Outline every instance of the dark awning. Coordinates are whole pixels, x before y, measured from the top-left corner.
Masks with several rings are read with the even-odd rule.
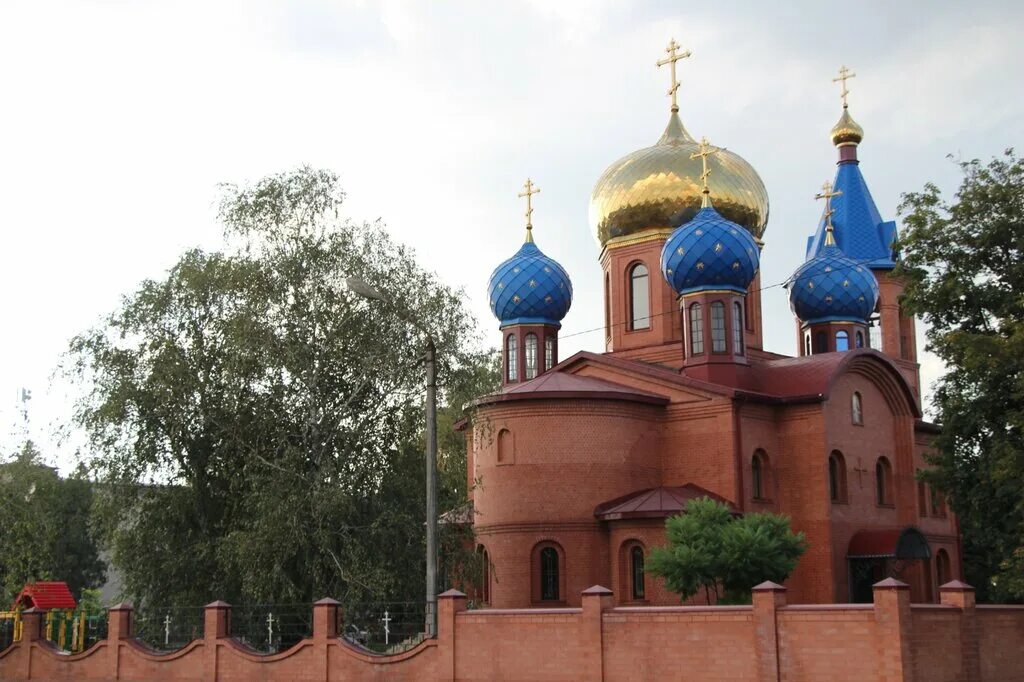
[[[854,534],[849,543],[847,558],[884,558],[907,559],[927,559],[931,557],[930,548],[926,539],[920,531],[912,526],[900,529],[862,530]]]

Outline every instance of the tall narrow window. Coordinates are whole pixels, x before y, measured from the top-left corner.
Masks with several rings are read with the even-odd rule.
[[[517,340],[515,334],[511,334],[507,337],[506,348],[507,382],[514,382],[518,380],[518,357]]]
[[[761,459],[756,453],[751,461],[752,471],[752,481],[753,495],[754,499],[761,499],[764,497],[763,490],[762,464]]]
[[[857,331],[855,337],[855,348],[864,348],[864,336],[862,331]]]
[[[545,337],[545,371],[551,369],[554,364],[554,339],[551,337]]]
[[[849,337],[848,332],[841,330],[836,333],[835,337],[836,343],[835,351],[840,352],[849,351]]]
[[[847,497],[845,460],[842,454],[837,450],[830,454],[828,462],[829,490],[831,502],[839,503],[846,502]]]
[[[743,316],[741,302],[733,302],[733,353],[736,355],[744,355],[743,331],[742,324]]]
[[[949,556],[945,549],[939,549],[935,558],[937,582],[939,586],[949,582],[952,578]]]
[[[690,325],[691,355],[700,355],[704,353],[704,338],[703,325],[702,306],[698,303],[694,303],[689,307]]]
[[[723,303],[719,301],[711,302],[711,326],[712,348],[712,353],[724,353],[726,349],[725,311]]]
[[[630,552],[631,574],[631,591],[633,600],[641,600],[645,599],[644,556],[643,549],[639,546],[634,546]]]
[[[852,423],[855,425],[863,425],[862,399],[860,392],[853,392],[851,399],[851,411]]]
[[[479,592],[482,602],[486,604],[490,604],[490,566],[489,555],[486,549],[482,545],[478,547],[478,553],[481,564],[481,583]]]
[[[648,269],[642,264],[636,264],[630,271],[630,310],[631,330],[646,329],[650,327],[650,306]]]
[[[605,328],[606,338],[611,338],[611,303],[610,280],[610,275],[606,273],[604,283],[604,288],[605,308],[604,312],[605,318]]]
[[[804,333],[804,355],[807,356],[811,355],[811,334],[809,331]]]
[[[885,457],[880,457],[876,463],[876,500],[878,505],[888,505],[892,504],[891,491],[891,466]]]
[[[528,380],[535,378],[537,375],[537,338],[535,334],[530,333],[525,336],[525,378]]]
[[[547,601],[559,601],[559,559],[557,550],[551,547],[544,547],[540,553],[540,561],[541,599]]]

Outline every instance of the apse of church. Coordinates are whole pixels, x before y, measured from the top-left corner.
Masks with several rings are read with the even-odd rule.
[[[468,468],[476,543],[488,566],[477,598],[494,607],[578,605],[581,591],[594,584],[614,586],[617,603],[672,604],[679,600],[642,569],[651,548],[663,544],[665,518],[680,513],[690,499],[707,496],[729,505],[737,514],[765,511],[787,514],[810,546],[786,584],[794,601],[831,602],[865,599],[870,583],[890,574],[910,583],[915,601],[935,601],[939,584],[960,575],[960,547],[954,520],[942,501],[916,480],[937,428],[922,420],[913,321],[898,308],[902,285],[894,273],[896,224],[882,219],[861,172],[857,152],[865,133],[848,112],[850,70],[840,70],[842,111],[830,137],[839,154],[835,175],[816,195],[822,203],[821,220],[806,245],[805,261],[786,283],[798,333],[794,357],[764,350],[762,340],[760,261],[769,217],[768,194],[754,168],[735,152],[691,136],[680,119],[678,66],[693,55],[672,41],[656,65],[669,75],[670,121],[658,142],[619,158],[597,179],[590,201],[590,218],[598,243],[605,298],[605,353],[580,352],[560,360],[557,335],[573,301],[570,274],[534,240],[533,211],[539,188],[529,179],[520,193],[526,207],[526,236],[518,250],[493,271],[487,293],[501,331],[503,387],[472,402],[467,422]]]

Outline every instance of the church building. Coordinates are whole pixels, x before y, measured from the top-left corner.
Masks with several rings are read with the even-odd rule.
[[[603,271],[605,352],[559,357],[559,330],[573,298],[570,275],[534,241],[531,199],[538,189],[526,183],[527,227],[525,242],[489,279],[488,296],[502,335],[503,387],[474,401],[466,429],[474,532],[486,569],[479,596],[490,607],[579,606],[581,591],[595,584],[610,586],[618,604],[678,605],[680,599],[643,568],[652,548],[665,543],[665,518],[680,513],[690,499],[706,496],[727,504],[737,513],[785,513],[809,547],[787,582],[790,603],[870,602],[872,584],[889,575],[908,582],[914,602],[938,601],[938,586],[962,574],[957,523],[942,499],[917,480],[937,427],[922,419],[914,319],[900,310],[901,280],[894,275],[896,224],[881,217],[859,166],[858,152],[864,133],[847,108],[847,68],[840,70],[843,109],[830,137],[838,156],[835,178],[822,189],[823,216],[806,245],[806,259],[785,285],[796,321],[795,357],[764,350],[760,261],[769,215],[768,193],[754,168],[734,152],[694,140],[677,113],[675,63],[687,55],[673,40],[659,64],[671,70],[671,113],[661,139],[612,163],[596,182],[589,205]]]

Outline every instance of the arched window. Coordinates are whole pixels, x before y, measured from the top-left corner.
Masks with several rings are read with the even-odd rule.
[[[710,306],[711,312],[711,327],[712,353],[724,353],[726,350],[726,340],[725,313],[724,304],[720,301],[713,301]]]
[[[511,432],[507,429],[502,429],[498,432],[497,443],[497,461],[500,465],[514,462],[514,441]]]
[[[650,311],[649,278],[648,271],[645,265],[638,263],[632,267],[629,273],[630,285],[630,311],[631,329],[636,330],[650,328]]]
[[[945,499],[941,492],[932,486],[929,486],[931,512],[933,516],[942,518],[946,516],[946,510]]]
[[[525,336],[525,378],[528,380],[535,378],[537,375],[537,359],[538,344],[536,334],[530,333]]]
[[[936,554],[935,558],[937,582],[940,587],[952,580],[952,575],[949,555],[945,549],[939,549]]]
[[[849,337],[848,332],[841,330],[836,332],[835,339],[836,351],[840,352],[849,351]]]
[[[820,331],[815,334],[814,347],[814,354],[828,352],[827,335],[824,331]]]
[[[518,380],[518,358],[517,339],[515,334],[510,334],[507,338],[506,346],[507,382],[514,382]]]
[[[812,354],[811,347],[811,334],[809,331],[804,333],[804,355],[808,356]]]
[[[851,413],[852,423],[855,425],[863,425],[862,399],[860,392],[853,392],[851,399]]]
[[[477,551],[480,564],[480,581],[479,594],[482,603],[489,604],[491,600],[490,589],[490,564],[489,555],[484,545],[479,545]]]
[[[554,364],[554,338],[549,336],[550,337],[545,337],[545,371],[550,370]]]
[[[691,355],[700,355],[704,353],[703,319],[702,312],[702,306],[698,303],[694,303],[689,307],[690,325],[690,335]]]
[[[888,460],[884,457],[881,457],[877,460],[875,469],[876,479],[876,501],[878,505],[892,505],[891,487],[892,469]]]
[[[558,601],[560,597],[559,553],[554,547],[543,547],[540,552],[540,600],[545,601]]]
[[[632,600],[641,600],[645,599],[644,553],[642,547],[635,545],[630,551],[631,590]]]
[[[733,353],[736,355],[744,355],[743,331],[742,324],[743,318],[742,305],[738,302],[733,302]]]
[[[604,312],[605,318],[605,328],[606,338],[611,338],[611,303],[610,280],[610,275],[606,273],[604,283],[604,288],[605,308]]]
[[[752,495],[755,500],[764,500],[770,498],[770,470],[768,458],[764,450],[758,449],[754,454],[751,460]]]
[[[837,503],[841,503],[846,501],[846,467],[843,455],[838,451],[834,451],[830,454],[828,463],[829,485],[830,501]]]
[[[855,337],[855,347],[860,348],[864,347],[864,337],[863,332],[857,330]]]

